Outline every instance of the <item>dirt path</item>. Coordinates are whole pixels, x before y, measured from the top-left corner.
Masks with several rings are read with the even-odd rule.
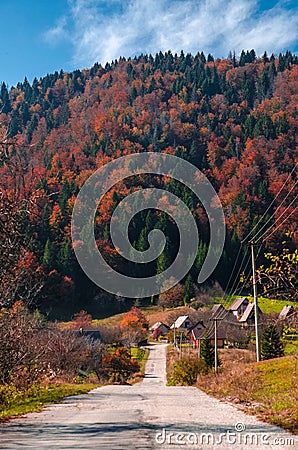
[[[298,449],[298,436],[295,437],[275,427],[262,423],[252,416],[248,416],[233,407],[208,396],[194,387],[166,387],[165,359],[166,345],[157,345],[152,348],[146,367],[146,375],[143,382],[133,386],[107,386],[93,390],[89,394],[67,398],[62,404],[50,406],[40,413],[33,413],[0,426],[0,448],[5,450],[22,449],[28,450],[35,449],[55,449],[72,450],[107,449],[111,450],[126,449],[163,449],[192,448],[198,450],[212,449],[233,450],[278,448],[279,449]]]

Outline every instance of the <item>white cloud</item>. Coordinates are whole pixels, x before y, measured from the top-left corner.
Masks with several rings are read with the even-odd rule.
[[[46,42],[51,43],[49,44],[54,44],[58,42],[63,38],[67,37],[68,35],[67,31],[66,30],[67,22],[66,17],[61,17],[57,22],[55,26],[46,31],[44,35]]]
[[[297,42],[298,36],[298,11],[290,11],[281,3],[269,10],[258,11],[258,0],[122,0],[69,0],[70,10],[68,20],[64,18],[52,29],[47,32],[47,39],[65,38],[66,26],[68,30],[68,36],[74,47],[74,64],[88,66],[97,61],[104,63],[123,56],[127,57],[136,54],[171,50],[175,52],[185,51],[195,53],[199,51],[209,52],[216,56],[227,56],[229,50],[235,50],[237,54],[243,49],[254,48],[259,55],[265,51],[277,53]]]

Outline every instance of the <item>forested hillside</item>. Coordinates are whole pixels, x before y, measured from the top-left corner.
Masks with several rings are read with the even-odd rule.
[[[260,257],[266,251],[280,253],[285,246],[293,251],[297,246],[295,204],[297,193],[295,166],[297,162],[298,94],[298,57],[288,52],[283,55],[257,57],[252,50],[224,59],[215,59],[202,53],[174,55],[170,52],[141,56],[128,60],[122,58],[104,67],[96,63],[92,68],[71,73],[55,72],[30,84],[27,79],[10,89],[3,82],[0,95],[1,153],[0,177],[1,181],[0,214],[2,240],[1,249],[1,305],[10,307],[16,300],[22,300],[54,317],[66,317],[81,309],[95,310],[95,303],[109,310],[121,306],[126,299],[113,299],[90,282],[84,275],[75,259],[71,244],[70,219],[76,196],[84,181],[99,167],[120,156],[138,152],[165,152],[186,159],[205,173],[219,194],[226,215],[227,235],[225,251],[212,279],[226,287],[241,241],[257,225],[256,232],[271,216],[270,226],[288,208],[287,212],[278,223],[281,227],[265,241]],[[156,176],[127,178],[107,194],[96,218],[96,235],[98,243],[106,257],[117,270],[137,277],[161,272],[171,263],[177,252],[177,228],[166,214],[147,209],[136,216],[130,227],[131,242],[140,250],[147,249],[147,232],[154,228],[163,229],[168,236],[164,254],[146,267],[125,263],[112,246],[109,234],[110,217],[118,202],[128,194],[143,187],[162,187],[178,195],[192,210],[200,230],[201,241],[196,262],[185,284],[189,296],[205,256],[208,244],[208,222],[203,208],[189,190],[178,183]],[[277,207],[287,195],[282,207]]]

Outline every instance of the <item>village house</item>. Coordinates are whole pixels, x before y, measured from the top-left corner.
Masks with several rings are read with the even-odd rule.
[[[165,324],[162,322],[159,321],[155,323],[150,327],[150,330],[152,334],[154,333],[158,335],[159,336],[164,336],[168,333],[169,329],[169,327]]]
[[[220,319],[226,316],[228,312],[224,307],[222,304],[216,304],[212,307],[211,312],[211,319],[216,319],[214,318]]]
[[[194,348],[198,348],[199,346],[199,341],[202,340],[206,332],[206,328],[202,321],[199,321],[196,325],[189,329],[189,338],[192,343]]]
[[[200,348],[201,342],[204,338],[206,334],[208,335],[210,340],[210,344],[215,347],[215,338],[214,329],[210,330],[206,329],[207,328],[203,325],[201,329],[197,327],[191,330],[190,335],[190,340],[192,341],[194,349],[195,348]],[[223,327],[218,328],[217,337],[217,347],[219,348],[223,348],[225,344],[226,340],[225,333]]]
[[[249,303],[240,319],[239,318],[239,323],[241,323],[243,327],[246,327],[250,325],[254,324],[255,320],[255,312],[254,303]],[[258,316],[262,316],[262,312],[260,308],[258,306]]]
[[[285,305],[279,315],[278,320],[281,321],[289,321],[289,320],[294,313],[295,311],[294,307],[291,305]]]
[[[188,330],[195,325],[193,323],[192,321],[187,314],[183,316],[179,316],[176,320],[171,326],[170,329],[179,329]]]
[[[232,304],[228,309],[233,313],[238,320],[240,319],[240,318],[244,313],[246,309],[249,304],[249,300],[245,297],[239,297],[241,298],[236,298]]]
[[[103,343],[102,335],[101,334],[99,330],[93,329],[86,329],[80,328],[79,330],[75,331],[75,332],[78,337],[81,336],[87,337],[91,340],[93,341],[97,341],[99,343]]]

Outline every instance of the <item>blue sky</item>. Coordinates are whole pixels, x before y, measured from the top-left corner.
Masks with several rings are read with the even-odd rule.
[[[269,1],[263,0],[75,0],[1,0],[0,57],[0,81],[5,81],[10,87],[27,76],[29,81],[61,69],[66,71],[91,67],[97,60],[103,64],[121,56],[129,57],[141,53],[154,53],[160,50],[178,52],[182,49],[186,52],[204,51],[218,57],[226,57],[230,50],[239,54],[241,50],[254,48],[258,54],[262,54],[266,49],[268,53],[277,53],[288,49],[297,54],[298,49],[298,6],[294,0]]]

